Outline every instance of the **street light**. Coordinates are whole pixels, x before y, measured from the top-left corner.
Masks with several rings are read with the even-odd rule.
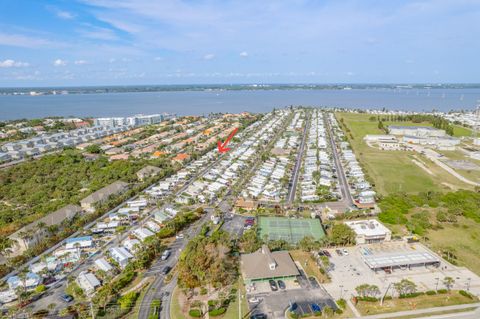
[[[470,286],[471,278],[467,278],[467,281],[468,279],[466,286],[467,284],[467,286],[466,290],[469,291]]]
[[[342,299],[343,291],[343,285],[339,285],[340,289],[341,289],[340,292],[340,299]]]

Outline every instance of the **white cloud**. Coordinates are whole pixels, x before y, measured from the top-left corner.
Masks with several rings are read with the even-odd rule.
[[[204,55],[203,59],[206,60],[211,60],[215,58],[215,55],[211,53],[209,54]]]
[[[57,67],[60,66],[65,66],[67,65],[67,61],[60,59],[56,59],[53,63],[53,65]]]
[[[87,25],[87,29],[78,30],[78,33],[84,37],[92,39],[101,40],[106,40],[108,41],[117,40],[118,38],[114,31],[111,29],[93,26]]]
[[[58,44],[48,40],[36,37],[31,36],[27,36],[16,34],[9,34],[0,32],[0,45],[3,45],[17,47],[31,48],[46,47],[58,46]]]
[[[29,66],[29,63],[18,61],[16,61],[11,59],[7,59],[3,61],[0,61],[0,68],[4,68],[19,67],[25,67]]]
[[[74,19],[75,17],[75,15],[67,11],[59,10],[56,13],[57,16],[62,19],[69,20]]]
[[[87,61],[83,60],[78,60],[74,61],[74,64],[77,65],[83,65],[88,63]]]
[[[154,60],[157,61],[162,61],[165,59],[162,57],[155,57]]]
[[[248,57],[248,52],[244,51],[239,54],[241,58],[242,57]]]

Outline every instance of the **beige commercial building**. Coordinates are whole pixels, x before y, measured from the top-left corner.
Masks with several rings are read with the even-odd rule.
[[[241,255],[241,271],[245,282],[248,283],[262,281],[266,281],[272,279],[284,279],[293,278],[299,275],[299,272],[295,264],[288,251],[279,251],[271,252],[267,245],[263,245],[260,249],[253,253]]]

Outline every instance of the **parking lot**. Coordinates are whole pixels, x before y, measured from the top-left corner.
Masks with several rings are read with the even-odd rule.
[[[253,297],[256,302],[249,302],[249,306],[251,314],[264,313],[270,318],[285,318],[285,312],[287,308],[294,304],[299,313],[310,313],[315,306],[322,308],[327,305],[331,308],[336,309],[335,303],[326,290],[322,288],[314,278],[307,278],[304,272],[300,269],[300,276],[294,279],[289,280],[285,280],[286,289],[273,292],[268,282],[255,283],[255,290],[247,288],[247,299],[251,301]]]
[[[285,318],[285,311],[291,304],[296,303],[301,306],[304,305],[311,305],[316,304],[323,308],[326,304],[335,309],[335,303],[323,289],[296,289],[292,290],[288,290],[258,294],[255,296],[258,298],[259,302],[255,304],[249,304],[251,312],[251,314],[260,313],[266,314],[268,318]]]
[[[451,277],[456,281],[452,289],[468,289],[475,294],[480,294],[480,278],[469,270],[462,267],[456,267],[446,262],[421,244],[408,244],[404,242],[392,242],[379,244],[365,245],[346,248],[348,255],[343,254],[339,256],[334,249],[328,249],[331,255],[330,260],[331,266],[329,272],[332,282],[324,285],[325,289],[336,299],[341,298],[348,298],[356,294],[355,287],[365,283],[377,285],[383,294],[388,286],[403,279],[409,279],[417,284],[417,289],[421,291],[440,289],[444,289],[445,287],[442,282],[445,277]],[[365,247],[371,249],[379,254],[397,253],[410,250],[420,252],[427,252],[441,259],[439,268],[432,266],[422,266],[398,268],[393,269],[391,272],[382,270],[375,271],[370,269],[364,261],[362,253]],[[391,287],[389,293],[394,291]]]
[[[231,234],[235,237],[240,238],[242,235],[244,230],[244,226],[246,218],[245,216],[238,215],[230,213],[226,213],[224,217],[224,224],[223,224],[221,229]]]

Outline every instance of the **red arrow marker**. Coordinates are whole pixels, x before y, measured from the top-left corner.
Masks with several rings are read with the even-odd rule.
[[[227,138],[224,143],[220,143],[222,142],[220,141],[217,142],[218,150],[220,153],[224,153],[230,150],[230,148],[226,147],[230,140],[231,140],[238,130],[238,128],[235,128],[230,134]]]

